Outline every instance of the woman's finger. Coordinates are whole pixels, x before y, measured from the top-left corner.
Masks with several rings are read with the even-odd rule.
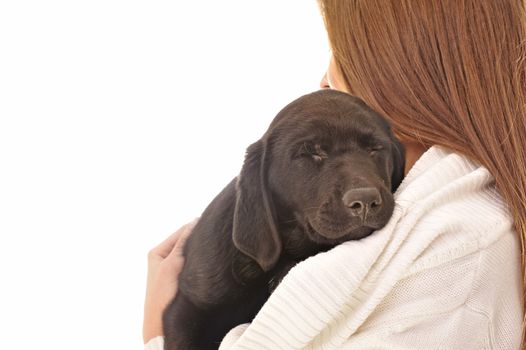
[[[191,222],[185,225],[180,228],[161,243],[151,250],[150,254],[161,257],[163,259],[167,257],[174,248],[174,247],[182,236],[186,237],[193,228],[199,219],[197,218]]]
[[[191,224],[187,229],[182,232],[181,233],[178,239],[173,247],[171,251],[166,258],[167,259],[172,259],[182,257],[183,248],[186,241],[186,240],[191,233],[195,225],[196,221],[191,223]]]

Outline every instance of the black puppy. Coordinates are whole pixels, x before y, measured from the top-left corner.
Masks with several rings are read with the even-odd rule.
[[[332,90],[320,90],[293,101],[278,114],[263,137],[249,147],[241,173],[206,208],[184,247],[185,265],[179,277],[178,295],[165,311],[163,318],[166,350],[199,349],[217,349],[224,335],[234,326],[251,321],[281,279],[294,264],[321,251],[325,251],[344,241],[363,238],[386,224],[392,214],[394,203],[392,193],[403,179],[404,153],[402,145],[396,140],[387,122],[357,97]]]

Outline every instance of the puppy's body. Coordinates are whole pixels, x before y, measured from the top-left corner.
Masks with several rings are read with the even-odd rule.
[[[184,250],[185,260],[184,268],[179,278],[179,286],[178,295],[166,311],[164,320],[165,328],[166,349],[217,349],[220,341],[229,329],[238,324],[248,322],[269,296],[262,273],[256,267],[257,263],[242,255],[235,247],[230,239],[232,230],[236,191],[235,186],[236,180],[233,180],[212,202],[204,212],[185,244]],[[234,269],[236,265],[253,274],[241,281],[234,273],[240,273],[241,269]]]
[[[263,138],[249,147],[242,171],[206,208],[184,247],[185,264],[179,279],[179,290],[177,296],[164,312],[165,349],[217,349],[222,338],[234,326],[251,321],[281,279],[294,264],[312,255],[350,239],[358,239],[385,225],[392,212],[394,203],[391,193],[399,184],[403,175],[403,149],[393,136],[387,123],[360,100],[347,94],[329,90],[322,90],[297,99],[282,110],[274,120]]]
[[[165,328],[165,337],[167,341],[174,340],[174,345],[166,349],[217,349],[221,340],[230,329],[239,324],[250,322],[267,299],[281,278],[275,276],[283,277],[293,263],[302,260],[299,256],[305,257],[324,248],[315,244],[307,245],[300,244],[291,254],[282,254],[280,260],[272,270],[265,273],[256,262],[239,251],[232,242],[230,234],[221,233],[232,233],[236,193],[236,178],[215,198],[204,212],[187,241],[184,248],[185,266],[179,278],[179,289],[177,297],[165,312],[165,325],[172,325]],[[286,230],[291,232],[295,229],[291,227]],[[198,250],[200,254],[191,254]],[[216,238],[223,235],[222,239]]]

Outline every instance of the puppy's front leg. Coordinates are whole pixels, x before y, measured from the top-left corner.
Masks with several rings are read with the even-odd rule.
[[[196,327],[203,323],[202,314],[189,300],[186,296],[181,293],[180,292],[170,305],[165,309],[163,316],[163,330],[165,337],[165,341],[164,350],[182,350],[197,349],[197,344],[195,344],[195,339],[198,339],[199,331]],[[180,317],[184,314],[184,318]]]
[[[165,337],[165,341],[164,350],[217,350],[223,337],[229,329],[238,324],[236,323],[231,324],[230,307],[213,307],[203,309],[193,304],[188,297],[179,291],[177,296],[171,304],[166,309],[163,315],[163,329]]]
[[[228,296],[219,303],[206,305],[198,308],[180,289],[176,298],[166,309],[163,316],[163,322],[165,338],[165,350],[217,350],[223,338],[229,330],[240,324],[250,322],[269,296],[266,287],[266,281],[260,281],[247,288],[239,285],[235,286],[234,292]]]

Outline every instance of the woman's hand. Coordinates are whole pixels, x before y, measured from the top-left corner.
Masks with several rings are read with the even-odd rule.
[[[144,309],[143,337],[144,343],[157,336],[163,335],[162,320],[162,315],[164,310],[176,295],[178,284],[178,276],[182,269],[184,261],[182,250],[185,241],[197,222],[197,218],[194,221],[183,226],[163,242],[151,250],[148,255],[148,270],[146,296],[145,300]]]

